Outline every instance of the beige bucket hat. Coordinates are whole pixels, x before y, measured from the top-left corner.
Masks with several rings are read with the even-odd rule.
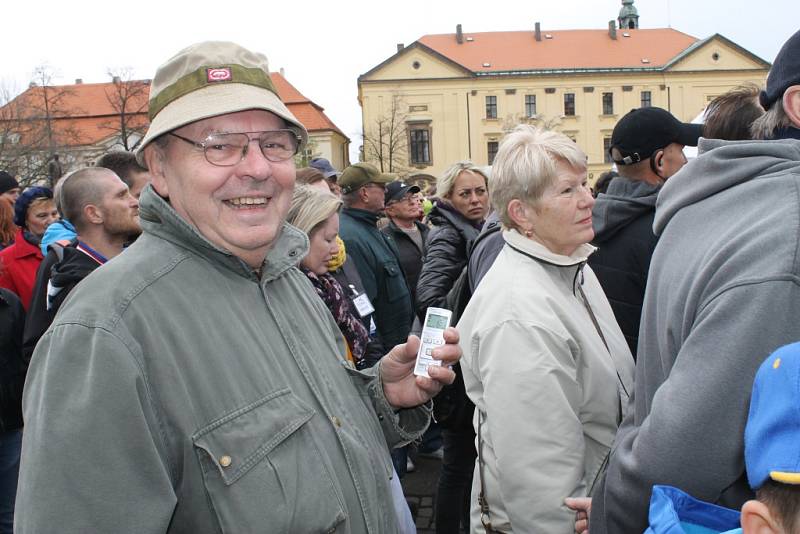
[[[252,109],[262,109],[270,112],[285,120],[289,126],[297,129],[301,137],[300,151],[307,144],[308,136],[306,129],[294,116],[280,99],[269,75],[268,61],[265,55],[250,51],[232,42],[207,41],[192,45],[182,50],[158,68],[152,82],[149,97],[149,129],[136,151],[137,161],[144,166],[143,152],[146,146],[159,136],[192,122],[219,115]]]

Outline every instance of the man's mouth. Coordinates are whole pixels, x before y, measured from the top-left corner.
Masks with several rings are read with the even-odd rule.
[[[239,197],[226,200],[224,202],[229,205],[238,208],[245,208],[253,206],[258,206],[265,205],[268,201],[268,197]]]

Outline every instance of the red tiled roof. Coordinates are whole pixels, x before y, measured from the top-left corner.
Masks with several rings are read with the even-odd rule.
[[[98,144],[115,133],[112,125],[119,115],[112,102],[119,106],[119,96],[115,96],[116,87],[113,82],[103,83],[47,86],[48,96],[51,103],[50,115],[55,119],[52,124],[55,137],[58,143],[69,146]],[[323,109],[304,96],[279,73],[271,73],[271,78],[279,95],[290,110],[309,131],[334,131],[346,137],[341,131],[326,115]],[[43,116],[44,88],[37,86],[27,89],[7,106],[17,106],[24,111],[25,118]],[[132,81],[133,84],[143,84],[143,90],[134,95],[126,106],[127,112],[132,114],[131,123],[136,126],[147,124],[147,105],[149,94],[149,81]]]
[[[341,131],[326,115],[323,108],[314,103],[302,94],[279,73],[274,72],[269,74],[281,99],[287,106],[292,113],[310,132],[332,130],[347,138]]]
[[[536,41],[533,31],[465,33],[462,44],[457,43],[455,34],[425,35],[417,41],[473,72],[581,69],[606,69],[656,67],[664,66],[699,40],[671,28],[658,29],[617,29],[617,40],[611,39],[607,30],[569,30],[541,31],[541,41]],[[650,63],[643,63],[641,59],[647,59]],[[483,67],[486,62],[491,67]]]
[[[51,116],[56,117],[94,117],[108,115],[114,115],[118,113],[120,97],[115,83],[77,84],[73,85],[47,86],[48,99],[51,103]],[[130,99],[126,104],[126,109],[130,112],[136,113],[147,112],[147,106],[149,91],[149,82],[138,80],[129,82],[121,82],[130,84]],[[33,105],[24,107],[31,109],[43,109],[45,87],[36,86],[28,89],[18,97],[24,103],[29,100]]]

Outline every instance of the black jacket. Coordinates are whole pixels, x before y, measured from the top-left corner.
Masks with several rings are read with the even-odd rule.
[[[412,301],[416,304],[416,292],[417,284],[422,267],[422,264],[426,249],[426,241],[430,230],[428,226],[416,221],[414,223],[420,233],[421,239],[424,247],[420,250],[415,242],[400,228],[389,218],[388,224],[381,229],[384,234],[393,238],[398,251],[401,266],[404,272],[405,278],[408,286],[411,291]]]
[[[423,264],[417,286],[417,296],[416,307],[418,315],[423,318],[427,307],[444,307],[447,295],[467,263],[469,250],[479,233],[480,226],[476,226],[448,204],[440,201],[434,206],[429,215],[429,220],[433,226],[428,236]]]
[[[101,264],[76,248],[77,240],[72,240],[69,245],[61,248],[64,257],[60,257],[54,248],[57,244],[51,245],[46,256],[38,269],[31,302],[25,322],[23,342],[23,356],[29,361],[39,340],[49,327],[61,305],[74,287]],[[60,288],[56,294],[50,298],[50,309],[47,309],[48,293],[48,282],[55,288]]]
[[[660,187],[619,177],[613,179],[606,193],[599,196],[593,209],[594,245],[599,248],[587,261],[597,276],[610,303],[615,316],[635,358],[644,296],[651,257],[658,241],[652,229],[655,212],[655,203]]]
[[[27,364],[22,356],[22,335],[25,319],[25,312],[19,299],[12,291],[0,288],[0,432],[5,432],[21,428],[23,424],[21,406],[22,394],[27,368]]]
[[[388,348],[405,342],[411,329],[414,315],[410,291],[404,278],[397,250],[393,239],[380,232],[377,227],[378,216],[368,211],[354,208],[343,208],[340,217],[340,236],[346,246],[347,262],[352,261],[358,271],[365,290],[375,309],[373,317],[382,342]]]

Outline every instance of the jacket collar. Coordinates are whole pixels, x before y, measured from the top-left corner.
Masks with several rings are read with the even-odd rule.
[[[459,229],[466,228],[473,228],[480,231],[483,221],[473,223],[457,210],[449,202],[439,199],[434,206],[429,217],[435,223],[437,223],[436,218],[441,218],[447,220],[450,224]]]
[[[363,223],[373,227],[377,227],[377,223],[379,219],[379,215],[375,213],[370,211],[357,208],[348,207],[341,210],[346,214],[356,220]]]
[[[254,273],[249,265],[229,251],[210,242],[193,226],[181,217],[171,206],[168,201],[160,197],[149,184],[143,191],[140,200],[140,219],[143,232],[157,236],[201,256],[215,264],[245,277],[255,277]],[[275,279],[291,268],[297,265],[307,253],[309,245],[308,237],[300,230],[284,222],[281,231],[269,250],[263,263],[261,279],[266,282]]]
[[[17,231],[14,240],[13,250],[10,253],[17,259],[29,256],[36,256],[41,259],[44,258],[38,245],[33,244],[27,241],[24,237],[24,230],[20,228]]]
[[[582,245],[571,255],[567,256],[553,253],[542,244],[532,239],[527,238],[514,229],[505,229],[503,232],[503,237],[507,244],[513,249],[523,254],[553,265],[564,267],[580,265],[586,262],[588,258],[597,248],[587,243]]]

